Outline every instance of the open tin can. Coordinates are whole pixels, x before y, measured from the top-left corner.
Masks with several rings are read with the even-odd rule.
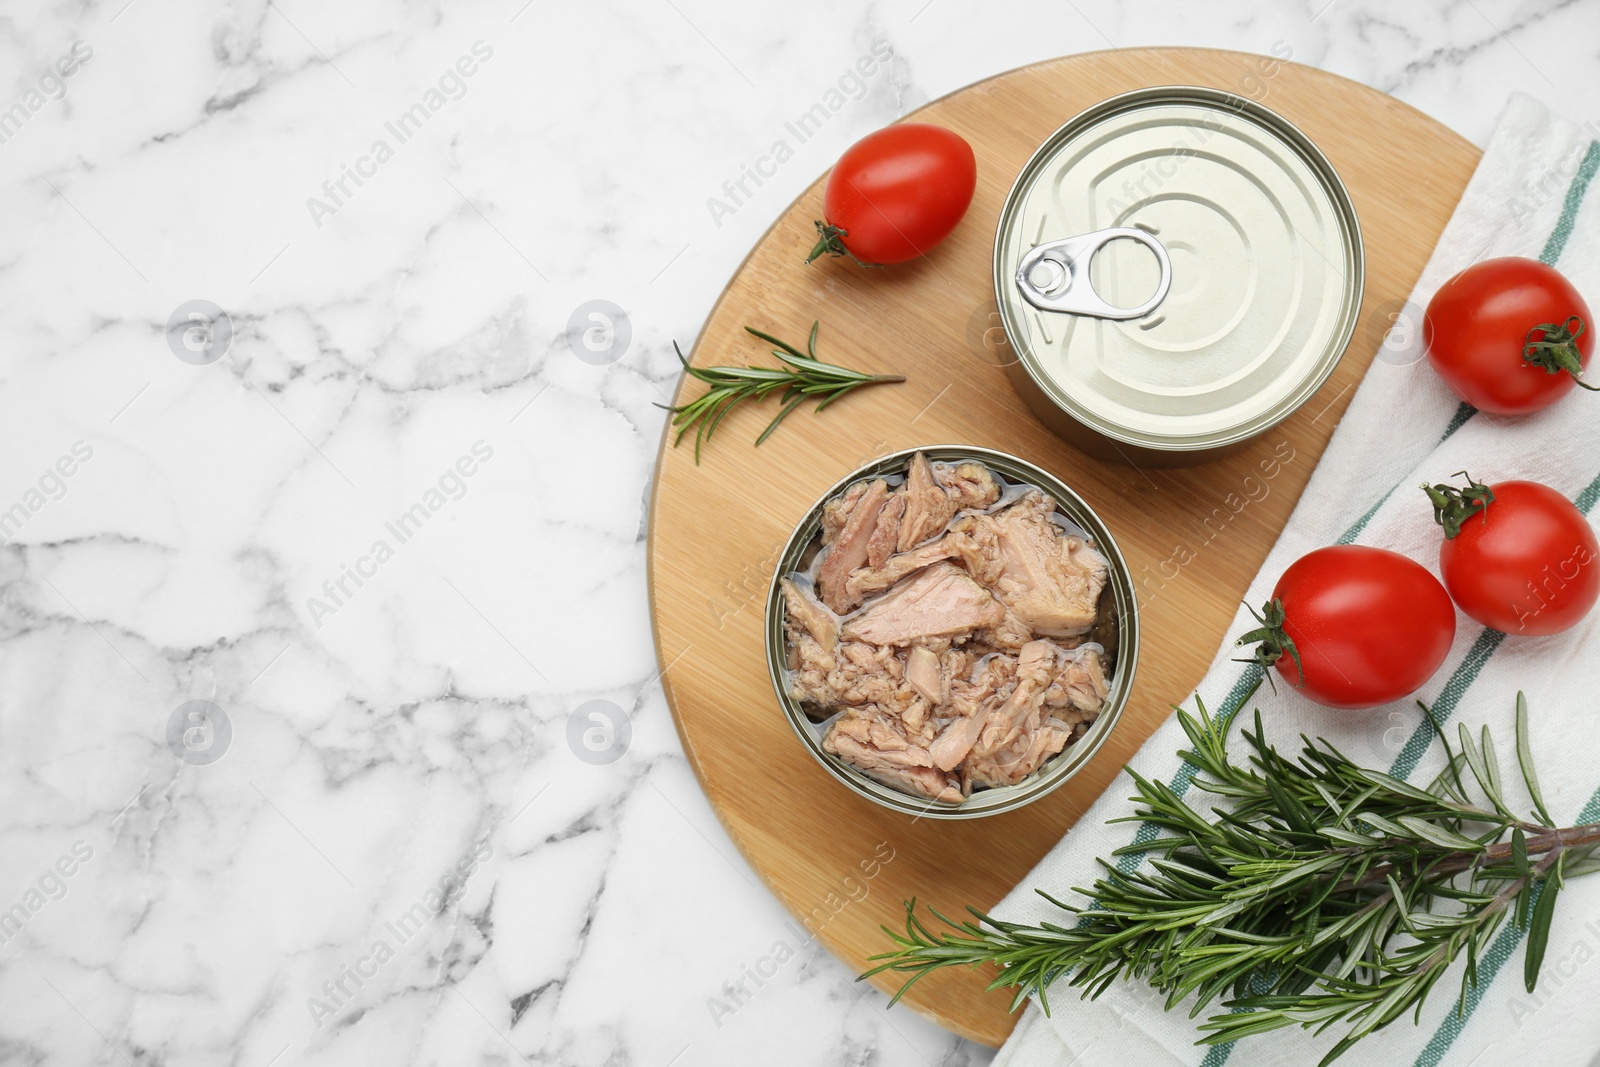
[[[1362,240],[1349,194],[1322,152],[1292,124],[1253,101],[1212,88],[1175,86],[1141,89],[1111,98],[1079,114],[1049,137],[1021,171],[1001,211],[994,252],[994,296],[1016,358],[1008,367],[1015,387],[1042,421],[1059,435],[1091,454],[1141,465],[1176,466],[1201,462],[1235,449],[1288,417],[1327,380],[1353,334],[1365,285]]]
[[[1139,629],[1134,583],[1126,561],[1104,522],[1080,496],[1059,479],[1031,463],[1002,452],[970,445],[935,445],[903,450],[881,457],[841,478],[817,500],[795,528],[778,559],[765,609],[765,645],[770,678],[782,710],[806,750],[844,787],[878,804],[924,819],[968,819],[1016,810],[1053,791],[1084,767],[1114,729],[1131,694],[1139,648]],[[791,690],[787,646],[784,630],[785,605],[781,582],[789,574],[805,571],[821,551],[820,536],[825,505],[858,481],[882,478],[895,481],[906,474],[913,457],[920,452],[934,463],[980,462],[1008,484],[1033,486],[1053,497],[1056,513],[1092,544],[1108,563],[1108,576],[1096,609],[1096,620],[1088,636],[1104,650],[1108,682],[1106,702],[1085,733],[1024,780],[1014,785],[978,790],[958,805],[926,800],[887,786],[822,747],[825,723],[813,719]]]

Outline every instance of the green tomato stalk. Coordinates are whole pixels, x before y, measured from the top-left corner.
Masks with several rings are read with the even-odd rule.
[[[1579,386],[1592,391],[1600,391],[1600,387],[1582,381],[1583,367],[1575,340],[1584,332],[1586,325],[1581,317],[1573,315],[1560,324],[1548,323],[1535,326],[1526,336],[1523,357],[1525,365],[1541,368],[1550,374],[1568,373]]]

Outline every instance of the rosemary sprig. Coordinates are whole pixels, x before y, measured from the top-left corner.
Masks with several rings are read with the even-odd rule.
[[[762,331],[746,326],[747,332],[775,346],[771,353],[783,363],[781,368],[713,366],[704,368],[692,366],[674,342],[674,349],[687,374],[708,384],[709,390],[694,400],[679,406],[658,405],[675,414],[672,424],[678,428],[675,447],[691,427],[695,429],[695,460],[698,465],[702,441],[709,441],[724,416],[741,402],[762,399],[774,392],[780,392],[781,408],[754,443],[759,447],[774,431],[780,422],[808,397],[819,397],[816,413],[856,388],[871,384],[903,382],[906,378],[896,375],[870,375],[816,359],[815,347],[820,324],[814,321],[805,352]]]
[[[1531,992],[1545,951],[1557,896],[1566,879],[1599,869],[1600,824],[1555,829],[1543,802],[1527,745],[1527,705],[1519,693],[1516,720],[1518,761],[1535,810],[1528,820],[1515,814],[1504,798],[1500,768],[1486,727],[1478,741],[1461,725],[1459,753],[1444,739],[1448,767],[1426,789],[1356,765],[1326,742],[1306,740],[1298,763],[1281,756],[1264,738],[1258,710],[1245,764],[1231,762],[1224,745],[1230,716],[1178,712],[1192,747],[1180,753],[1197,770],[1192,786],[1228,803],[1203,815],[1166,786],[1128,770],[1137,787],[1135,814],[1115,821],[1148,821],[1158,828],[1157,839],[1118,850],[1115,855],[1148,853],[1148,869],[1124,872],[1109,863],[1092,890],[1076,889],[1095,904],[1072,907],[1039,890],[1040,895],[1078,918],[1074,925],[1010,923],[969,907],[975,921],[955,921],[933,912],[950,930],[934,934],[919,918],[911,900],[904,934],[884,928],[895,944],[863,978],[885,971],[908,975],[896,999],[921,978],[944,967],[998,963],[1002,969],[989,988],[1013,987],[1012,1010],[1034,996],[1048,1014],[1047,989],[1061,980],[1093,999],[1118,979],[1141,979],[1165,994],[1168,1011],[1192,996],[1191,1019],[1221,997],[1221,1010],[1200,1024],[1198,1044],[1217,1044],[1291,1025],[1322,1031],[1340,1022],[1350,1029],[1321,1062],[1330,1063],[1367,1035],[1420,1005],[1454,960],[1466,956],[1461,997],[1476,983],[1478,960],[1506,918],[1529,929],[1525,983]],[[1463,766],[1485,799],[1470,799]]]

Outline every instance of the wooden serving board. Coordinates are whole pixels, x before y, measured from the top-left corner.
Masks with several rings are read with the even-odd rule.
[[[1481,154],[1460,136],[1389,96],[1321,70],[1247,54],[1194,49],[1142,49],[1071,56],[1012,71],[939,99],[907,117],[951,127],[972,143],[978,163],[978,187],[968,214],[952,236],[921,261],[869,271],[839,259],[803,265],[821,210],[823,177],[783,213],[734,275],[702,330],[692,358],[697,365],[773,361],[742,329],[746,323],[798,344],[820,319],[819,356],[860,370],[908,375],[908,383],[861,390],[817,416],[802,408],[759,449],[751,447],[773,406],[732,414],[696,467],[692,447],[663,444],[655,476],[649,532],[649,584],[662,678],[687,756],[729,834],[775,894],[853,969],[887,946],[879,924],[900,925],[910,896],[952,915],[968,904],[988,909],[1015,886],[1118,775],[1123,764],[1204,674],[1243,593],[1279,533],[1389,323],[1416,280]],[[1028,412],[1007,381],[992,291],[991,255],[998,214],[1014,177],[1039,143],[1080,109],[1122,91],[1160,84],[1197,84],[1232,90],[1283,114],[1321,146],[1351,191],[1365,241],[1367,273],[1362,322],[1332,379],[1295,416],[1239,454],[1192,469],[1142,470],[1092,459],[1056,439]],[[971,443],[1015,453],[1059,475],[1101,513],[1127,557],[1140,590],[1143,642],[1132,702],[1093,764],[1049,797],[1015,813],[968,821],[915,820],[858,798],[829,777],[795,738],[771,691],[764,658],[761,617],[775,561],[788,535],[816,498],[840,476],[886,451],[935,443]],[[1013,1028],[1006,991],[984,992],[991,971],[941,973],[918,984],[905,1002],[956,1033],[996,1046]],[[677,403],[705,388],[685,376]]]

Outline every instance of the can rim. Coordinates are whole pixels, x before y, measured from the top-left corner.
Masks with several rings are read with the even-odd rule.
[[[1342,359],[1354,335],[1365,289],[1365,255],[1359,220],[1347,187],[1320,148],[1301,130],[1275,111],[1232,91],[1197,85],[1149,86],[1125,92],[1085,108],[1057,128],[1036,149],[1018,173],[1002,205],[996,229],[992,261],[993,294],[1003,327],[1023,370],[1059,410],[1099,435],[1135,447],[1175,453],[1204,452],[1220,449],[1260,436],[1287,419],[1324,385]],[[1096,415],[1075,400],[1045,371],[1010,307],[1006,285],[1014,268],[1001,262],[1003,240],[1021,197],[1031,188],[1039,169],[1067,137],[1088,126],[1125,111],[1159,104],[1185,104],[1210,106],[1244,114],[1278,136],[1314,172],[1328,194],[1346,236],[1344,252],[1346,287],[1340,322],[1315,369],[1282,402],[1278,410],[1225,430],[1196,435],[1135,432]]]
[[[972,819],[1014,811],[1050,793],[1087,766],[1114,729],[1130,698],[1138,661],[1139,629],[1136,589],[1125,557],[1099,514],[1064,481],[1035,464],[1003,451],[965,444],[934,444],[906,448],[878,457],[840,478],[809,507],[780,552],[770,583],[764,619],[767,671],[783,713],[805,749],[836,779],[853,792],[880,805],[923,819]],[[819,533],[823,506],[855,481],[872,476],[903,472],[919,451],[935,461],[977,460],[1011,480],[1029,483],[1053,495],[1058,509],[1086,531],[1109,564],[1108,578],[1117,612],[1117,653],[1106,704],[1086,734],[1018,785],[985,789],[957,806],[919,799],[878,782],[824,750],[800,704],[786,691],[781,579],[793,571],[803,551]]]

